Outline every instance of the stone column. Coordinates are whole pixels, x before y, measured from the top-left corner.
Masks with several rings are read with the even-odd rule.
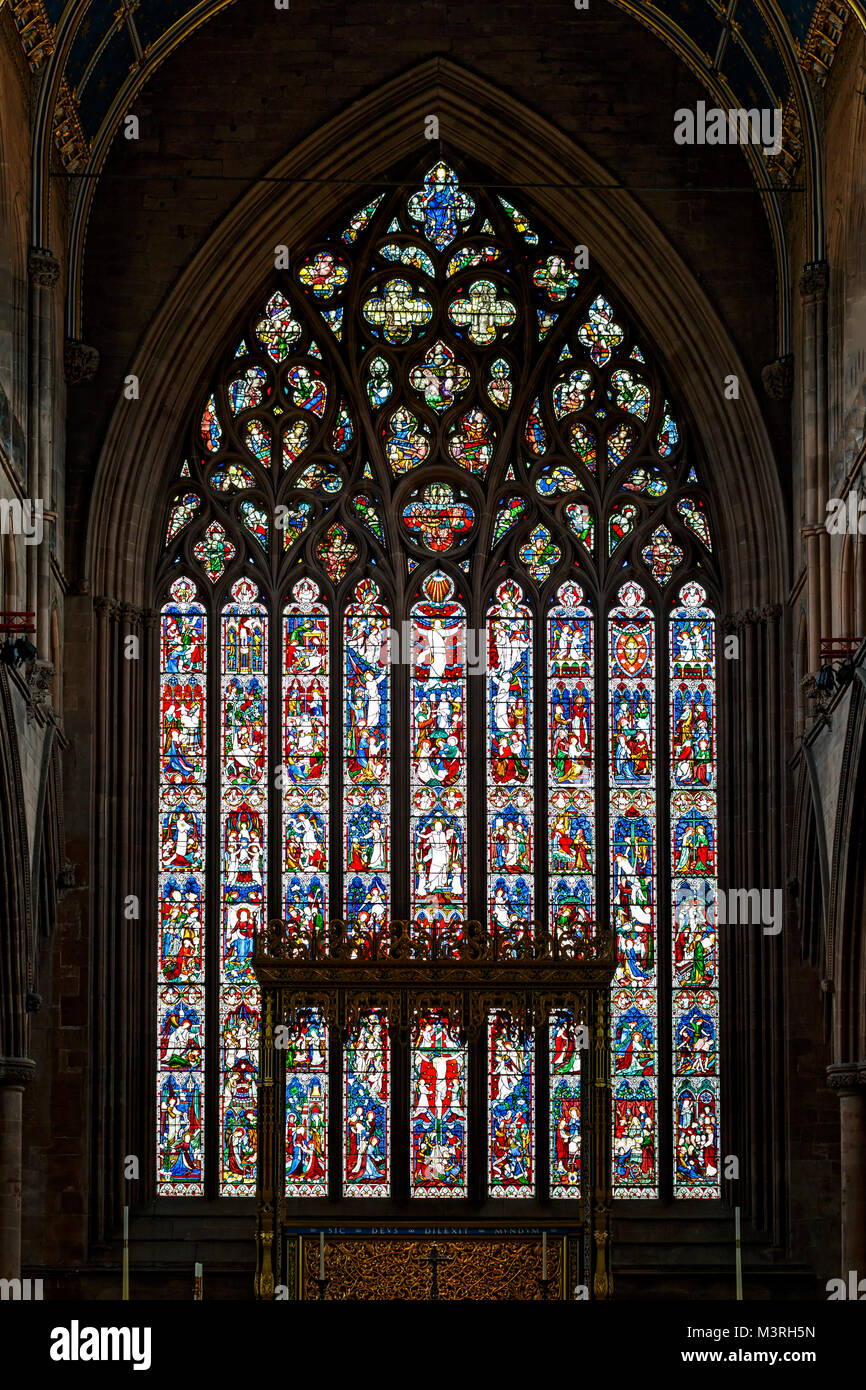
[[[829,537],[825,526],[829,479],[827,408],[827,338],[826,329],[829,264],[822,260],[806,264],[800,279],[800,292],[803,304],[802,349],[802,435],[804,498],[804,522],[801,534],[804,542],[807,572],[808,668],[812,674],[818,670],[820,636],[831,636],[830,613],[831,596],[829,577]]]
[[[828,1085],[839,1094],[840,1106],[841,1212],[841,1265],[838,1276],[847,1280],[849,1271],[856,1271],[858,1280],[866,1278],[866,1061],[848,1064],[833,1064],[827,1068]]]
[[[15,1279],[20,1278],[22,1158],[22,1100],[24,1088],[36,1069],[34,1062],[26,1058],[0,1058],[0,1278]]]
[[[40,498],[45,513],[51,509],[51,477],[56,380],[54,358],[53,290],[59,278],[59,263],[49,250],[31,247],[29,258],[30,296],[30,338],[28,436],[28,496],[34,503]],[[40,659],[51,660],[50,609],[50,538],[47,524],[40,544],[27,547],[27,608],[36,612],[36,643]]]

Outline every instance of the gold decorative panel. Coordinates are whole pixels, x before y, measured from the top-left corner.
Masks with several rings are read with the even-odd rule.
[[[429,1238],[371,1238],[363,1236],[329,1238],[326,1245],[326,1274],[330,1281],[326,1296],[330,1300],[368,1301],[377,1300],[428,1301],[431,1288],[431,1267],[427,1260],[434,1242]],[[541,1300],[539,1281],[542,1271],[542,1242],[540,1236],[531,1237],[436,1239],[438,1254],[448,1260],[438,1267],[438,1299],[460,1301]],[[318,1299],[318,1239],[305,1236],[302,1240],[302,1299]],[[563,1239],[548,1238],[549,1299],[562,1299]]]

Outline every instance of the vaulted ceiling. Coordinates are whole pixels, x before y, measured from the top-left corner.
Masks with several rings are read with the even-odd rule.
[[[54,129],[68,170],[78,173],[87,165],[107,125],[116,120],[118,98],[125,99],[163,58],[231,0],[90,0],[11,0],[17,24],[33,68],[39,68],[49,59],[62,64],[59,110],[55,111]],[[721,80],[741,106],[787,107],[792,94],[788,58],[794,55],[802,68],[821,84],[828,74],[848,16],[852,12],[866,25],[866,3],[845,4],[838,0],[668,0],[656,5],[646,0],[610,0],[655,31],[688,62]],[[787,120],[788,165],[799,155],[796,120]]]

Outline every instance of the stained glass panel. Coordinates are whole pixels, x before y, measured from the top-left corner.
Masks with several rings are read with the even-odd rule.
[[[410,789],[411,915],[413,936],[430,946],[435,939],[440,952],[446,953],[461,939],[466,912],[467,839],[466,834],[466,664],[465,611],[455,595],[453,580],[438,570],[424,580],[420,597],[411,610],[412,660],[410,687]]]
[[[488,1023],[487,1049],[488,1057],[488,1185],[491,1197],[531,1197],[535,1194],[534,1130],[535,1114],[534,1091],[534,1039],[532,1033],[522,1037],[505,1012],[492,1013]]]
[[[629,581],[619,591],[619,606],[611,610],[608,624],[610,829],[610,871],[612,922],[616,940],[617,964],[612,990],[613,1196],[653,1198],[658,1195],[657,1158],[657,983],[656,878],[657,829],[655,741],[656,697],[655,622],[640,585]],[[638,1050],[622,1046],[637,1028],[642,1042]]]
[[[720,1194],[719,1103],[719,998],[716,860],[716,743],[714,618],[703,586],[693,581],[684,585],[670,617],[671,861],[672,938],[673,946],[674,1196],[686,1198],[718,1198]]]
[[[183,578],[176,580],[160,616],[159,847],[159,926],[158,930],[157,1195],[197,1195],[203,1193],[204,1121],[204,934],[206,827],[206,709],[207,651],[206,616],[193,581]]]
[[[596,920],[595,863],[595,642],[593,617],[580,586],[570,581],[561,587],[547,620],[548,778],[549,911],[550,929],[562,946],[573,947],[594,937]]]
[[[221,618],[221,726],[220,759],[221,852],[220,893],[221,944],[219,977],[221,1166],[219,1187],[222,1195],[252,1195],[255,1190],[256,1142],[256,1082],[258,1057],[259,994],[251,964],[255,932],[263,925],[266,899],[267,831],[267,677],[268,619],[255,586],[245,578],[235,582]]]
[[[283,613],[282,700],[283,763],[280,771],[283,811],[282,889],[284,914],[292,939],[324,945],[328,915],[328,893],[329,741],[328,706],[330,661],[328,612],[315,583],[306,577],[296,583]]]
[[[551,1015],[549,1026],[549,1081],[550,1195],[552,1199],[578,1199],[581,1194],[581,1115],[580,1060],[573,1018],[569,1012],[560,1011]]]
[[[285,1193],[287,1197],[327,1197],[328,1147],[328,1045],[327,1029],[321,1014],[311,1008],[301,1017],[289,1036],[286,1048],[286,1144]]]
[[[467,1196],[467,1048],[459,1040],[446,1013],[431,1011],[416,1018],[413,1030],[410,1065],[411,1077],[411,1196],[421,1198],[442,1196],[463,1197]]]
[[[345,612],[344,627],[344,825],[345,920],[353,951],[364,956],[380,938],[391,915],[391,818],[390,814],[391,744],[391,713],[390,620],[377,585],[370,578],[360,581]]]
[[[343,1189],[345,1196],[386,1197],[390,1195],[391,1069],[387,1019],[380,1010],[368,1010],[361,1015],[348,1037],[345,1050],[343,1102],[344,1150]]]
[[[531,936],[534,911],[533,844],[534,828],[534,764],[531,732],[533,727],[532,618],[519,585],[511,579],[498,586],[488,612],[487,716],[487,790],[488,908],[491,928],[501,946],[509,949]]]

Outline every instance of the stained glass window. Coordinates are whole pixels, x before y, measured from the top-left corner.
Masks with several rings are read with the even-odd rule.
[[[492,195],[440,156],[384,190],[370,189],[303,247],[255,305],[196,401],[159,520],[158,913],[156,1193],[246,1197],[255,1193],[259,999],[251,962],[256,931],[277,916],[293,941],[327,951],[338,940],[328,921],[341,918],[351,956],[373,956],[394,919],[407,928],[407,949],[452,956],[467,943],[467,919],[483,917],[493,950],[508,960],[541,935],[567,957],[613,934],[617,959],[611,999],[613,1189],[618,1198],[720,1196],[719,968],[716,929],[715,617],[720,587],[707,464],[695,465],[685,410],[618,296],[527,205]],[[553,996],[530,1025],[491,998],[471,1028],[433,988],[399,1021],[384,989],[333,1028],[315,1001],[293,1006],[276,1061],[286,1079],[285,1190],[289,1198],[364,1197],[432,1197],[580,1198],[583,1124],[593,1112],[581,1094],[581,1027]],[[470,1128],[480,1137],[471,1176],[466,1156]]]

